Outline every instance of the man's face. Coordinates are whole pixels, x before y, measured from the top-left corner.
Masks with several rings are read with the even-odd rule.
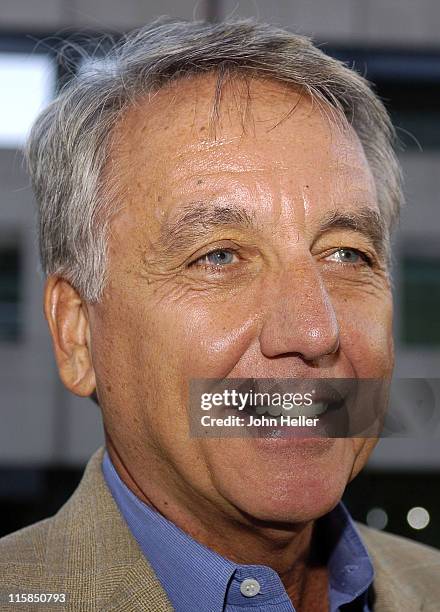
[[[191,378],[377,378],[390,376],[393,366],[391,293],[385,266],[374,236],[328,219],[379,210],[374,182],[355,131],[335,123],[333,113],[275,82],[251,80],[249,94],[241,82],[224,87],[214,137],[210,125],[216,76],[203,76],[179,81],[129,110],[117,128],[107,171],[109,180],[119,180],[121,210],[112,221],[109,256],[109,283],[102,302],[89,308],[93,362],[107,434],[139,488],[206,515],[209,508],[235,518],[249,515],[257,519],[297,522],[315,518],[330,510],[339,500],[348,481],[362,468],[375,442],[359,438],[315,440],[195,439],[189,436],[188,385]]]

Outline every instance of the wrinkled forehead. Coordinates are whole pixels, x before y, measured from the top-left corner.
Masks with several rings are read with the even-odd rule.
[[[237,199],[241,193],[264,189],[274,192],[281,189],[301,198],[305,185],[316,198],[326,196],[330,191],[345,193],[348,185],[353,192],[353,200],[375,200],[375,186],[360,141],[351,126],[332,108],[285,84],[263,79],[235,77],[219,85],[219,75],[209,74],[183,78],[137,101],[123,116],[114,133],[110,165],[113,175],[118,177],[125,202],[139,209],[149,204],[146,214],[152,216],[154,222],[161,218],[165,219],[173,208],[198,200],[198,193],[209,190],[218,194],[235,192]]]
[[[291,148],[293,137],[298,147],[314,147],[317,156],[321,151],[334,150],[342,163],[345,157],[353,151],[362,154],[362,147],[356,134],[346,120],[343,114],[327,104],[288,84],[244,74],[233,75],[226,79],[215,73],[209,73],[181,78],[138,100],[123,115],[114,133],[111,159],[118,159],[132,166],[135,157],[142,156],[155,166],[174,160],[183,162],[205,153],[215,158],[216,154],[228,147],[233,151],[243,150],[250,141],[258,145],[253,151],[254,156],[263,158],[266,151],[275,142],[279,153],[274,157],[274,150],[268,156],[276,162],[282,160],[286,149]]]

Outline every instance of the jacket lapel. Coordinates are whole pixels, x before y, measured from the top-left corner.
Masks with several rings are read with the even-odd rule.
[[[373,585],[374,595],[374,603],[373,608],[374,612],[417,612],[423,610],[423,602],[413,591],[408,583],[403,581],[396,576],[396,572],[391,565],[388,560],[389,555],[386,550],[384,552],[376,533],[362,524],[357,523],[357,527],[372,559],[375,572],[375,577]]]
[[[79,486],[71,497],[50,522],[44,566],[46,584],[51,584],[54,592],[65,592],[68,598],[68,609],[77,612],[125,611],[172,612],[172,607],[162,587],[129,530],[116,505],[103,477],[101,466],[104,448],[100,447],[89,461]]]
[[[172,612],[173,609],[166,595],[151,569],[141,558],[129,570],[125,576],[122,588],[113,594],[110,601],[101,609],[106,612],[139,612],[144,611],[159,612]]]

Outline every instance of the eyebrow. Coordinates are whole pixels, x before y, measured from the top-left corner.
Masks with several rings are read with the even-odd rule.
[[[193,202],[183,208],[178,218],[171,223],[163,226],[160,233],[160,248],[164,251],[180,249],[196,242],[206,236],[207,232],[217,227],[230,227],[251,229],[258,230],[258,225],[255,219],[255,214],[241,207],[232,204],[227,206],[205,202]]]
[[[157,245],[162,253],[171,253],[196,243],[205,237],[209,231],[217,227],[230,227],[260,231],[262,227],[257,223],[254,211],[249,211],[235,204],[226,206],[209,202],[192,202],[184,207],[177,218],[170,223],[163,226],[160,233],[160,238]],[[335,210],[329,212],[321,222],[318,231],[318,236],[332,230],[340,229],[351,230],[365,235],[371,242],[380,258],[386,254],[386,227],[380,212],[369,206],[359,206],[356,211],[350,212]]]
[[[319,235],[323,234],[334,229],[340,229],[351,230],[362,234],[370,240],[374,247],[379,258],[384,258],[386,254],[386,225],[379,211],[368,206],[361,206],[354,212],[344,212],[336,210],[329,213],[320,224]]]

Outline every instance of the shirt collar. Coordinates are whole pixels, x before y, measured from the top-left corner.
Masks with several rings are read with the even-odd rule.
[[[233,605],[254,604],[251,600],[242,596],[239,587],[241,581],[248,576],[257,577],[264,587],[255,602],[286,603],[286,611],[288,598],[277,572],[268,567],[237,564],[223,557],[195,540],[155,510],[140,500],[122,481],[113,465],[107,452],[105,452],[102,465],[103,473],[115,501],[133,536],[151,565],[173,605],[180,610],[208,609],[214,612],[223,612],[225,601]],[[358,532],[346,508],[342,503],[319,521],[319,528],[329,545],[328,558],[330,612],[338,610],[341,605],[351,602],[362,596],[366,600],[366,593],[373,580],[374,572],[370,558]],[[368,609],[366,602],[362,609]]]

